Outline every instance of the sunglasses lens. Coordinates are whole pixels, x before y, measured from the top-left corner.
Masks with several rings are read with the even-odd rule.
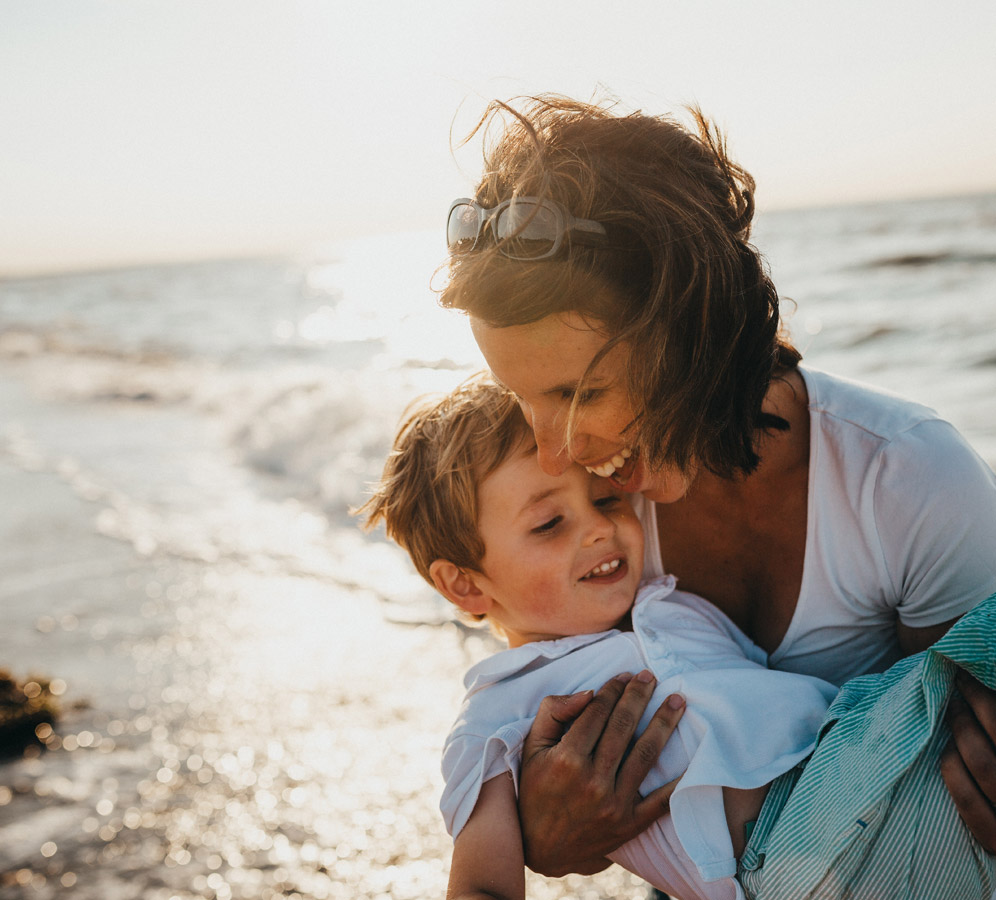
[[[538,259],[551,255],[557,248],[562,230],[561,218],[556,208],[544,204],[531,201],[521,201],[512,203],[499,214],[496,224],[496,235],[502,243],[502,252],[509,257],[520,259]]]
[[[458,252],[472,249],[476,243],[479,232],[479,217],[478,210],[470,204],[462,204],[455,206],[451,210],[447,224],[447,244],[450,249]]]

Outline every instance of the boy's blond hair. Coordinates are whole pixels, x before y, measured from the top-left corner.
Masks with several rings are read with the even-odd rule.
[[[429,567],[436,559],[445,559],[462,568],[478,571],[486,550],[478,529],[478,490],[480,483],[500,465],[532,433],[512,393],[496,384],[487,373],[478,373],[443,397],[419,398],[406,411],[380,481],[372,497],[355,512],[366,516],[364,526],[368,531],[383,520],[388,535],[407,551],[420,574],[432,585]]]

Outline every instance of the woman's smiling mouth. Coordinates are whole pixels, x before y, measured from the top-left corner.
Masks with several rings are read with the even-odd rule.
[[[585,466],[586,470],[590,473],[606,478],[610,477],[623,468],[631,457],[633,451],[629,448],[623,448],[609,459],[596,466]]]

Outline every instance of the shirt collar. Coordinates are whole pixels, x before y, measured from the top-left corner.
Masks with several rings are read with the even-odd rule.
[[[554,640],[529,642],[521,646],[500,651],[486,658],[469,669],[464,678],[464,685],[469,694],[516,674],[540,659],[557,659],[585,646],[621,633],[617,628],[606,631],[568,636]],[[673,591],[676,583],[674,576],[667,575],[645,583],[638,592],[633,611],[634,627],[637,627],[640,611],[651,598],[660,599]],[[655,591],[644,590],[651,586],[656,587]]]

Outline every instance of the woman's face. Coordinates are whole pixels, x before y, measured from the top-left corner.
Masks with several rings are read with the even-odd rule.
[[[691,479],[676,469],[650,469],[632,447],[625,431],[634,418],[625,379],[629,351],[626,345],[616,345],[587,379],[575,413],[573,433],[568,445],[567,426],[572,399],[594,356],[606,342],[609,336],[576,312],[553,314],[531,324],[495,328],[472,316],[471,321],[474,336],[496,379],[514,393],[536,437],[540,467],[552,476],[562,474],[573,461],[612,481],[630,494],[639,492],[658,502],[672,502],[684,496]]]

